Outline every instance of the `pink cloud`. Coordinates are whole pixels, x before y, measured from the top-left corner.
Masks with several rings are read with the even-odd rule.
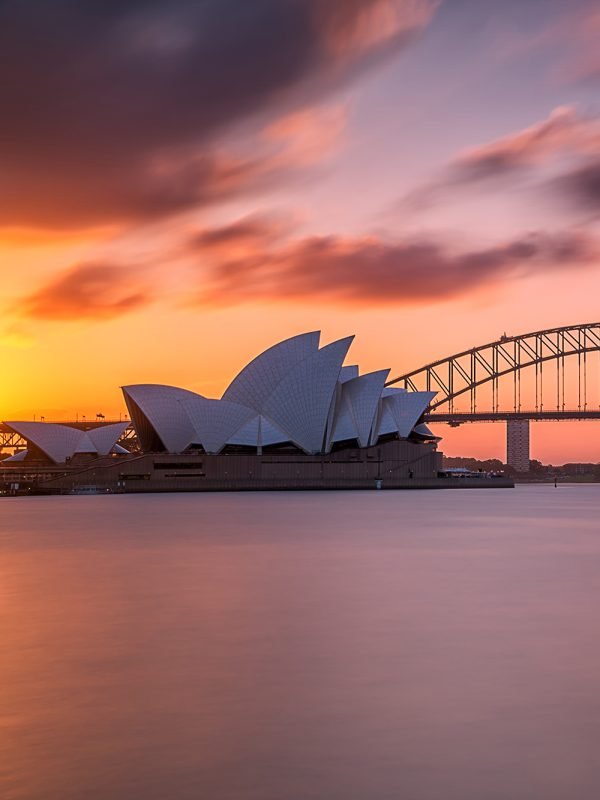
[[[64,320],[87,319],[105,320],[119,316],[147,305],[151,300],[151,294],[145,284],[144,275],[141,270],[105,264],[95,263],[75,266],[58,275],[47,284],[21,300],[17,305],[16,311],[20,316],[42,320]]]
[[[582,115],[573,106],[555,108],[547,118],[521,130],[462,152],[448,163],[440,172],[438,177],[408,193],[399,203],[399,207],[408,213],[423,210],[445,198],[451,192],[487,182],[510,178],[514,181],[531,174],[538,177],[542,188],[546,189],[548,184],[548,174],[561,168],[565,175],[582,172],[600,151],[600,116]],[[551,183],[555,191],[561,186],[560,180]]]
[[[576,153],[589,153],[597,151],[600,147],[600,119],[583,117],[578,114],[575,108],[566,106],[554,109],[547,119],[515,133],[479,147],[473,148],[458,156],[450,166],[457,176],[465,179],[483,177],[510,170],[538,165],[565,151]]]
[[[281,239],[281,230],[268,219],[254,219],[250,238],[244,224],[204,232],[190,242],[191,252],[200,258],[204,266],[201,291],[194,296],[193,302],[204,304],[235,304],[240,302],[277,300],[344,303],[350,305],[392,304],[401,305],[430,302],[457,297],[508,279],[537,274],[544,275],[549,269],[589,266],[598,263],[598,246],[590,237],[578,232],[567,232],[555,235],[533,234],[483,249],[455,252],[434,240],[399,241],[370,236],[357,237],[315,236]],[[225,246],[217,252],[209,244],[216,238]],[[243,251],[238,247],[241,240],[244,244]]]
[[[316,22],[327,48],[339,59],[355,58],[423,28],[429,23],[439,4],[439,0],[338,0],[334,2],[321,2],[315,4],[315,14]]]
[[[335,105],[310,107],[289,113],[269,124],[263,132],[262,139],[273,151],[271,158],[272,167],[286,169],[309,166],[320,161],[333,153],[341,141],[347,124],[348,114],[348,104],[340,103]]]

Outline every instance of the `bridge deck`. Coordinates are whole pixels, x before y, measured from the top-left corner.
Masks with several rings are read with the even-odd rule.
[[[499,411],[489,412],[443,412],[433,411],[425,416],[425,421],[429,423],[437,423],[460,424],[470,422],[496,422],[516,420],[547,421],[576,420],[595,420],[600,419],[600,410],[553,410],[544,410]]]

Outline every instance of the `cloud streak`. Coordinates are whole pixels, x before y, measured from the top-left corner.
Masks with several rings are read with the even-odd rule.
[[[600,38],[600,12],[596,3],[592,2],[581,15],[570,14],[565,23],[570,32],[570,37],[572,44],[570,57],[563,67],[563,74],[569,82],[573,82],[591,85],[597,85],[600,81],[600,55],[598,47],[598,42]],[[556,37],[564,38],[564,25],[560,29],[555,28]]]
[[[576,183],[582,184],[582,196],[585,192],[584,177],[585,163],[600,151],[600,117],[580,115],[574,107],[564,106],[554,109],[548,118],[517,132],[480,146],[467,150],[448,163],[437,178],[409,193],[400,203],[403,209],[421,210],[443,199],[453,191],[470,189],[510,178],[513,182],[526,176],[535,175],[543,178],[544,170],[555,168],[561,159],[566,160],[569,165],[565,171],[565,182],[555,181],[551,184],[556,191],[568,185],[568,175],[572,172],[573,191],[566,198],[577,199]],[[542,178],[541,185],[546,187],[549,183]]]
[[[378,236],[297,236],[291,223],[279,217],[254,216],[196,232],[170,254],[164,253],[164,263],[172,262],[171,270],[154,272],[152,291],[149,287],[148,270],[105,262],[79,264],[66,270],[34,292],[20,299],[14,309],[16,318],[41,321],[107,321],[144,308],[162,295],[160,280],[168,281],[175,269],[180,286],[185,285],[179,300],[185,306],[229,306],[257,302],[292,302],[355,307],[424,305],[459,298],[516,280],[534,276],[546,277],[553,271],[600,266],[600,247],[596,240],[582,231],[572,230],[556,234],[532,233],[485,248],[458,251],[433,238],[395,240]],[[195,269],[196,281],[190,281],[190,264]]]
[[[545,163],[563,152],[582,154],[596,152],[600,147],[600,119],[580,117],[574,107],[558,107],[544,120],[512,135],[506,136],[486,145],[469,150],[457,158],[450,166],[449,181],[454,183],[469,182],[492,177],[499,177],[515,170],[523,170]]]
[[[81,320],[105,320],[114,318],[139,309],[149,304],[152,299],[151,294],[144,284],[142,270],[116,266],[109,264],[90,263],[76,266],[59,275],[35,292],[23,298],[17,305],[16,312],[20,317],[48,321]]]
[[[358,237],[318,236],[281,240],[281,228],[269,220],[253,220],[199,234],[190,243],[191,249],[209,269],[203,271],[202,287],[193,300],[200,304],[232,304],[254,301],[286,301],[336,303],[356,306],[421,304],[454,298],[515,278],[547,274],[551,270],[588,266],[599,263],[599,249],[591,238],[577,231],[553,235],[537,233],[487,248],[456,252],[434,240],[388,241],[372,236]],[[215,240],[221,245],[217,251],[212,245]]]
[[[427,24],[435,8],[435,0],[252,0],[119,0],[91,0],[79,4],[61,0],[35,4],[35,14],[28,3],[5,3],[0,13],[0,47],[4,73],[13,79],[0,82],[3,136],[0,151],[0,226],[72,227],[153,218],[201,204],[218,202],[252,186],[256,174],[273,176],[274,166],[222,153],[215,141],[260,118],[270,121],[315,104],[374,63],[393,54]]]
[[[567,198],[569,202],[582,211],[587,212],[595,218],[600,217],[600,158],[587,160],[584,164],[564,173],[560,177],[550,184],[550,188],[556,190],[559,195]]]

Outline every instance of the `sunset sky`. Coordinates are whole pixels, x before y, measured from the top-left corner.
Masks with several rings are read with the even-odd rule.
[[[70,419],[99,412],[116,419],[124,410],[119,385],[142,382],[174,384],[216,397],[248,359],[277,340],[318,328],[326,341],[357,333],[350,359],[365,371],[391,366],[394,375],[500,336],[600,319],[600,2],[593,0],[162,0],[5,0],[0,3],[0,41],[2,132],[0,139],[1,419]],[[532,456],[545,461],[600,460],[600,423],[539,423],[532,428]],[[504,457],[504,425],[475,425],[439,430],[447,454]]]

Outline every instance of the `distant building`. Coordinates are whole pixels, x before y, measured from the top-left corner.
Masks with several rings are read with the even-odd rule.
[[[529,420],[526,419],[522,420],[509,420],[507,424],[507,458],[506,463],[518,472],[529,472],[530,466],[530,443]]]

